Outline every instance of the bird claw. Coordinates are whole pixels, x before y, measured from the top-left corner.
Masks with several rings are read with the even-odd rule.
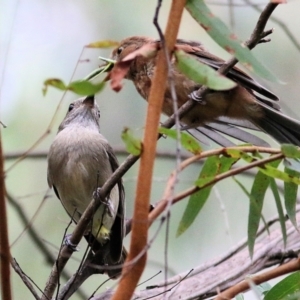
[[[109,197],[107,197],[107,201],[104,203],[106,206],[106,210],[110,217],[113,217],[114,209],[112,202]]]
[[[71,250],[74,252],[78,252],[79,251],[79,247],[77,247],[77,245],[72,243],[70,240],[71,234],[69,234],[65,236],[63,243],[65,245]]]
[[[103,204],[106,206],[106,211],[110,217],[113,217],[114,211],[114,207],[112,202],[109,197],[108,195],[105,200],[106,201],[102,201],[101,196],[100,198],[100,193],[101,189],[99,186],[94,193],[93,195],[94,199],[98,200]]]
[[[206,103],[207,102],[203,100],[203,97],[199,96],[197,92],[198,91],[194,91],[188,95],[189,98],[193,100],[202,105],[205,105]]]

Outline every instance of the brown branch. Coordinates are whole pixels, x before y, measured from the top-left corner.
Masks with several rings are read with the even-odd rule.
[[[5,189],[5,183],[4,164],[2,146],[1,129],[0,131],[0,258],[0,268],[1,292],[3,300],[11,300],[12,298],[11,284],[10,267],[10,263],[11,257],[9,244],[8,231],[7,216],[6,212]]]
[[[250,277],[251,281],[257,285],[278,277],[284,275],[300,270],[300,258],[293,260],[276,268],[265,272],[255,276]],[[249,284],[249,280],[243,280],[243,281],[235,285],[218,295],[215,299],[216,300],[226,300],[234,298],[238,294],[246,291],[250,288]]]
[[[46,159],[48,154],[48,151],[31,151],[33,152],[26,154],[26,159]],[[174,151],[158,150],[156,152],[156,157],[161,158],[169,159],[173,159],[176,158],[176,154]],[[25,152],[23,151],[12,151],[14,152],[9,152],[5,154],[4,155],[4,160],[11,160],[18,159]],[[113,147],[114,153],[117,155],[124,155],[128,156],[128,152],[124,147],[118,146],[120,147]],[[192,156],[190,155],[192,154],[187,153],[181,153],[181,158],[185,159]]]
[[[290,39],[291,41],[297,49],[299,52],[300,50],[300,45],[296,38],[292,33],[285,23],[279,19],[273,16],[271,16],[270,19],[271,20],[275,23],[277,23]],[[262,10],[259,3],[254,3],[248,0],[244,0],[245,4],[245,5],[250,6],[259,13],[263,12],[262,11]],[[242,3],[241,5],[243,5]]]
[[[35,299],[39,300],[40,298],[40,297],[37,293],[32,284],[28,278],[21,269],[17,262],[16,263],[15,259],[12,259],[11,262],[11,264],[16,273],[18,274],[23,282],[27,287],[31,293],[34,297]]]
[[[45,259],[47,264],[52,266],[55,261],[55,257],[50,250],[46,247],[44,242],[42,242],[42,240],[34,228],[30,225],[32,222],[32,220],[30,221],[24,211],[20,204],[16,201],[13,196],[7,192],[6,195],[7,200],[8,198],[8,203],[14,208],[17,213],[19,217],[19,219],[23,224],[27,231],[29,236],[35,244],[37,249],[41,252]],[[65,280],[69,279],[72,275],[68,274],[64,269],[61,274],[62,276]],[[82,297],[83,299],[87,298],[87,297],[84,292],[80,289],[78,289],[78,295]],[[27,286],[26,282],[22,279],[25,278],[19,274],[23,274],[24,273],[17,272],[18,273],[25,284]],[[16,272],[18,269],[16,269],[14,264],[14,260],[13,259],[11,263]]]
[[[167,282],[161,282],[155,285],[148,286],[145,290],[139,291],[135,291],[135,300],[146,299],[162,299],[163,297],[156,297],[164,292],[165,299],[179,297],[183,299],[206,299],[217,294],[218,291],[224,291],[234,285],[240,286],[240,281],[243,286],[244,280],[249,274],[253,274],[265,268],[283,263],[284,261],[288,261],[285,268],[279,267],[275,268],[270,271],[266,271],[266,275],[263,274],[264,282],[268,280],[269,272],[273,273],[273,278],[284,272],[291,272],[299,266],[298,260],[293,260],[300,250],[300,244],[299,233],[289,220],[286,221],[287,225],[287,243],[285,247],[281,231],[278,227],[274,217],[270,223],[268,222],[269,235],[261,234],[267,230],[265,226],[260,227],[257,236],[261,236],[256,243],[253,260],[250,258],[246,240],[239,243],[228,252],[205,263],[194,268],[190,275],[183,282],[182,279],[189,272],[187,271],[170,278]],[[92,299],[95,300],[106,300],[111,299],[105,294],[99,294]],[[176,289],[172,290],[173,284],[180,282]],[[297,217],[298,222],[300,222],[300,213],[298,210]],[[245,286],[247,288],[239,291],[244,291],[250,288]],[[251,276],[252,280],[258,276]],[[231,299],[231,296],[225,299]]]
[[[270,162],[280,159],[284,157],[282,153],[275,149],[269,149],[271,151],[268,153],[278,153],[267,158],[255,161],[244,166],[238,168],[232,169],[219,175],[215,176],[215,178],[201,187],[195,186],[188,189],[184,191],[172,198],[172,204],[174,204],[188,196],[202,189],[215,184],[220,181],[227,178],[241,173],[252,168],[262,166]],[[170,202],[170,190],[174,180],[174,171],[170,177],[162,200],[158,202],[158,203],[149,215],[149,222],[151,225],[156,218],[162,213]],[[207,151],[203,153],[186,160],[181,163],[180,168],[181,171],[196,160],[204,158],[210,156],[219,154],[226,153],[226,149],[238,149],[236,148],[223,148],[217,150]],[[262,148],[260,149],[268,152],[268,148],[259,147],[240,147],[239,150],[245,148],[245,152],[256,152],[258,148]]]
[[[136,193],[135,205],[134,209],[130,250],[126,262],[133,260],[145,247],[147,243],[148,222],[139,222],[142,220],[147,220],[150,200],[151,187],[153,168],[155,157],[155,152],[157,141],[157,135],[165,90],[165,84],[168,72],[166,57],[164,51],[158,52],[157,65],[154,75],[149,96],[145,130],[143,144],[143,151],[141,158]],[[127,267],[123,268],[122,274],[127,274],[121,280],[116,292],[113,297],[112,300],[123,299],[130,299],[135,289],[139,279],[144,269],[146,262],[146,255],[143,255],[137,263],[131,268],[129,274]],[[168,50],[169,56],[175,45],[181,19],[186,0],[174,0],[172,2],[165,34],[165,45]]]

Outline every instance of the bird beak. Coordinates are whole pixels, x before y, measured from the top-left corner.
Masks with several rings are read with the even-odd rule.
[[[94,79],[100,75],[104,73],[108,73],[114,66],[116,63],[116,61],[112,59],[105,58],[100,56],[99,59],[103,60],[105,63],[101,65],[87,76],[83,79],[86,80],[90,80]]]
[[[83,104],[84,104],[90,107],[91,108],[93,108],[95,104],[95,100],[94,95],[90,95],[92,96],[88,96],[83,100]]]

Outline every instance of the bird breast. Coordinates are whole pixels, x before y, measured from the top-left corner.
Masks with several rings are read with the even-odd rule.
[[[48,158],[49,166],[49,172],[50,180],[57,190],[63,205],[70,215],[72,216],[75,208],[81,214],[90,202],[97,187],[102,186],[112,173],[112,169],[109,160],[105,147],[107,142],[104,138],[98,131],[80,128],[79,130],[74,129],[72,125],[71,129],[66,128],[58,133],[50,149]]]

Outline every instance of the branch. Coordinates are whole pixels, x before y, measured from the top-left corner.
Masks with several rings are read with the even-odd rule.
[[[218,291],[224,291],[230,287],[234,287],[218,296],[218,300],[230,299],[239,293],[248,290],[249,286],[244,280],[249,274],[253,274],[271,266],[282,264],[277,267],[255,276],[251,276],[251,281],[258,283],[266,282],[272,278],[276,278],[280,275],[289,273],[300,269],[300,267],[298,259],[294,259],[300,251],[300,244],[299,233],[289,220],[287,220],[287,243],[286,248],[282,239],[282,234],[276,223],[272,220],[271,225],[268,224],[270,235],[260,237],[256,243],[253,260],[250,259],[246,241],[240,243],[230,250],[228,253],[207,262],[193,269],[193,270],[186,279],[182,280],[188,273],[189,271],[184,272],[171,278],[166,282],[162,282],[155,285],[149,286],[144,290],[135,292],[135,300],[151,298],[152,299],[162,299],[158,295],[162,294],[167,298],[196,299],[205,299],[217,295]],[[94,297],[93,300],[107,300],[110,298],[103,293]],[[259,235],[267,229],[264,225],[259,231]],[[297,214],[297,221],[300,222],[300,211]],[[174,285],[180,282],[175,290]],[[284,261],[289,261],[283,265],[282,263]],[[219,298],[222,294],[223,298]]]
[[[280,150],[268,148],[251,146],[249,147],[236,147],[223,148],[204,152],[182,162],[180,166],[181,171],[189,165],[197,160],[205,158],[209,156],[215,155],[226,154],[226,149],[239,149],[240,151],[251,152],[255,152],[257,151],[274,154],[272,156],[259,160],[254,161],[244,166],[238,168],[232,169],[228,171],[218,175],[212,180],[201,187],[194,186],[172,198],[172,204],[174,204],[198,191],[207,187],[213,185],[218,182],[229,177],[239,174],[245,171],[258,166],[262,166],[267,163],[277,160],[284,157]],[[170,187],[172,187],[173,182],[174,178],[174,171],[170,177],[162,200],[158,202],[158,203],[149,215],[149,222],[151,225],[156,218],[162,213],[170,202]]]
[[[273,22],[278,24],[290,39],[291,41],[297,49],[299,52],[300,50],[300,45],[296,38],[292,33],[285,23],[279,19],[273,16],[270,17],[270,18]],[[244,0],[245,4],[245,5],[249,6],[249,5],[255,10],[260,13],[262,12],[261,8],[259,3],[252,3],[252,2],[248,0]]]
[[[26,159],[46,159],[48,154],[48,151],[31,151],[33,152],[26,154]],[[158,150],[156,152],[156,157],[161,158],[168,159],[172,159],[176,158],[176,154],[174,151]],[[9,152],[4,155],[4,160],[12,160],[17,159],[23,155],[24,151],[15,151],[13,152]],[[117,155],[128,155],[128,151],[123,147],[119,146],[121,147],[113,147],[114,153]],[[192,156],[190,155],[192,154],[187,153],[181,153],[181,157],[184,159]]]
[[[141,220],[147,220],[150,200],[151,186],[157,139],[160,116],[164,99],[165,87],[165,83],[167,79],[168,70],[167,63],[167,59],[164,51],[159,51],[157,59],[157,65],[152,82],[149,96],[145,130],[143,144],[143,150],[141,158],[137,186],[135,204],[133,217],[131,241],[129,254],[125,264],[134,259],[144,249],[147,244],[147,240],[148,226],[147,222],[141,222]],[[144,269],[146,262],[146,254],[140,258],[138,262],[131,267],[124,267],[121,280],[116,292],[113,297],[112,300],[130,299],[135,289],[139,279]],[[173,0],[170,11],[165,34],[165,43],[169,56],[175,45],[181,19],[186,0]]]
[[[1,289],[2,299],[11,300],[12,298],[11,284],[10,267],[10,263],[11,257],[9,244],[8,231],[7,216],[6,212],[5,189],[5,183],[4,164],[2,147],[1,130],[0,133],[0,271]]]
[[[21,221],[28,232],[29,236],[35,244],[37,249],[41,252],[45,259],[47,264],[52,266],[55,261],[55,257],[50,250],[46,247],[44,242],[42,242],[42,240],[36,231],[32,226],[30,226],[31,221],[29,220],[20,204],[7,192],[6,194],[6,198],[8,199],[9,204],[13,206],[13,207],[16,211],[19,217],[20,222]],[[11,262],[12,266],[25,284],[27,286],[26,282],[22,279],[24,279],[23,272],[18,272],[18,270],[20,270],[19,266],[15,267],[16,263],[13,259]],[[68,279],[72,276],[69,274],[64,270],[61,274],[62,276],[66,281]],[[80,289],[78,289],[77,292],[81,297],[85,299],[87,297],[84,292]]]
[[[37,293],[32,284],[24,272],[23,272],[18,264],[15,259],[12,259],[11,261],[11,265],[15,271],[20,277],[23,282],[27,287],[31,293],[34,297],[35,299],[39,300],[40,298],[40,297]],[[4,297],[3,299],[5,299]]]

